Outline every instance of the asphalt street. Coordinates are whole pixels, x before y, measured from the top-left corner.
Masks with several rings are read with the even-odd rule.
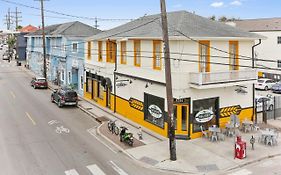
[[[0,145],[0,163],[1,167],[0,171],[0,175],[106,175],[145,175],[166,174],[162,172],[142,167],[139,163],[132,160],[123,153],[116,150],[116,149],[96,135],[95,129],[99,124],[77,108],[73,107],[58,108],[54,103],[51,103],[50,98],[51,91],[42,89],[33,89],[30,85],[30,76],[16,67],[14,62],[9,63],[1,59],[2,53],[0,53]]]

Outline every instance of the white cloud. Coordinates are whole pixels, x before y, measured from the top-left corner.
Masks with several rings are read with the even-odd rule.
[[[236,0],[232,2],[231,1],[230,5],[239,6],[243,5],[242,4],[242,2],[238,0]]]
[[[224,2],[215,2],[210,5],[213,7],[218,8],[223,6],[224,4]]]

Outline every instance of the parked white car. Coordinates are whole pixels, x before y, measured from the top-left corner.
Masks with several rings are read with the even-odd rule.
[[[257,112],[262,112],[263,110],[263,101],[267,102],[266,103],[266,110],[268,111],[272,111],[274,107],[274,100],[272,95],[262,96],[257,95],[255,96],[256,102]]]
[[[265,78],[261,78],[260,80],[259,78],[255,84],[255,89],[259,89],[267,91],[268,90],[272,88],[272,87],[275,83],[273,80]]]

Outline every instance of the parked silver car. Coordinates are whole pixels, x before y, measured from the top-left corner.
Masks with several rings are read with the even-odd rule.
[[[255,98],[256,102],[257,112],[262,112],[263,110],[263,101],[265,101],[266,105],[266,110],[268,111],[272,111],[274,107],[274,100],[272,96],[271,95],[263,96],[259,96],[258,94]]]

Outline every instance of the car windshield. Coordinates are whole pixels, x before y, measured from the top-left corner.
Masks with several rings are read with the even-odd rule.
[[[258,80],[258,83],[264,83],[265,80]]]
[[[38,79],[37,81],[43,83],[47,81],[44,79]]]

